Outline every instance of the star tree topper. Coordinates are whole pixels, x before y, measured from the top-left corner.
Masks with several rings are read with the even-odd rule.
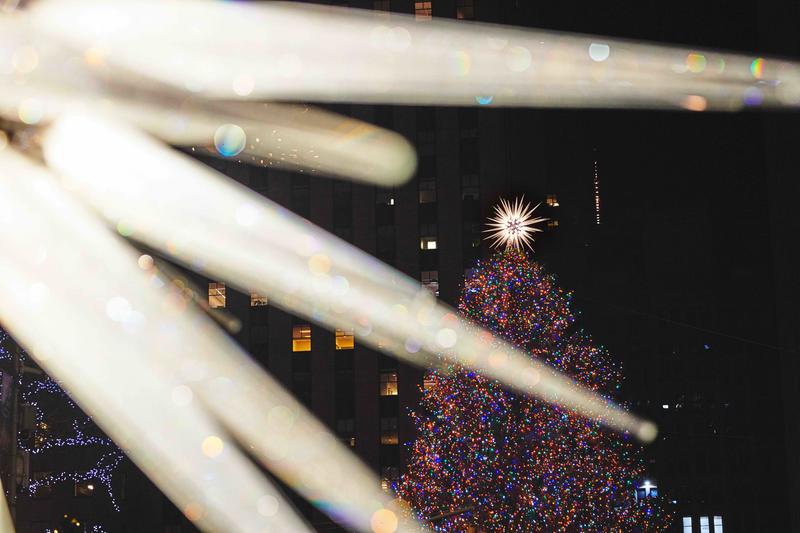
[[[526,246],[533,250],[533,233],[542,231],[533,225],[548,220],[547,218],[532,216],[541,203],[532,208],[529,203],[525,203],[524,197],[515,199],[513,203],[501,198],[499,205],[494,205],[495,216],[488,219],[488,229],[483,231],[489,234],[486,238],[491,241],[491,246],[497,248],[502,247],[520,249]]]

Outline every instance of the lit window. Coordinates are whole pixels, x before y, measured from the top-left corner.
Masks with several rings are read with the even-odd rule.
[[[74,497],[89,497],[93,496],[96,488],[95,482],[90,480],[85,480],[83,481],[75,482],[74,487]]]
[[[432,13],[432,2],[428,1],[429,2],[415,2],[414,6],[415,10],[415,16],[417,20],[427,20],[431,19]]]
[[[559,221],[555,219],[552,219],[547,221],[547,226],[549,229],[553,229],[559,227]]]
[[[714,516],[713,519],[713,529],[714,533],[723,533],[723,523],[722,516]]]
[[[353,329],[338,329],[338,327],[335,331],[335,350],[350,350],[354,349],[354,340]]]
[[[395,445],[399,443],[398,432],[398,421],[397,417],[382,417],[380,420],[380,428],[381,432],[380,443],[386,445]]]
[[[210,282],[208,286],[208,305],[212,308],[226,308],[226,288],[224,283],[218,282]]]
[[[431,291],[434,295],[439,296],[438,270],[431,270],[429,271],[421,271],[421,280],[423,287],[424,287]]]
[[[457,5],[456,16],[457,19],[474,19],[474,0],[457,0],[456,5]]]
[[[420,242],[420,250],[437,250],[437,241],[436,237],[429,236],[427,237],[421,237]]]
[[[710,519],[706,516],[701,516],[700,519],[700,533],[710,533],[709,520]]]
[[[254,292],[250,292],[250,307],[257,307],[264,306],[268,305],[268,297]]]
[[[396,371],[392,370],[393,371],[385,371],[380,373],[380,396],[394,396],[398,395],[398,377]]]
[[[419,181],[419,203],[423,204],[428,203],[436,202],[437,198],[436,189],[436,184],[435,180],[428,180]]]
[[[559,207],[560,205],[555,194],[548,194],[546,197],[546,205],[550,207]]]
[[[297,325],[293,327],[292,340],[292,348],[293,352],[305,352],[311,350],[311,326],[307,324],[302,325]]]
[[[399,467],[382,467],[381,470],[381,487],[384,491],[388,492],[391,490],[393,490],[399,480]]]
[[[690,517],[683,517],[682,520],[683,529],[683,533],[692,533],[692,518]]]

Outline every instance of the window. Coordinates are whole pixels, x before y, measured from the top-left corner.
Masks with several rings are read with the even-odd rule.
[[[311,351],[311,326],[307,324],[297,325],[293,326],[292,339],[292,352],[304,352]]]
[[[436,191],[436,184],[435,180],[428,179],[420,181],[419,186],[419,203],[423,204],[428,203],[436,202],[437,198]]]
[[[250,306],[253,307],[268,306],[268,300],[267,296],[261,295],[252,291],[250,294]]]
[[[560,205],[555,194],[548,194],[546,197],[546,205],[550,207],[559,207]]]
[[[345,418],[343,419],[338,419],[336,423],[336,432],[340,439],[347,445],[351,447],[355,447],[355,439],[354,418]]]
[[[95,482],[91,480],[83,480],[85,481],[75,482],[74,487],[74,497],[89,497],[93,496],[96,488]]]
[[[418,144],[417,148],[419,156],[434,156],[436,152],[436,135],[435,131],[420,131],[418,134]],[[435,161],[432,157],[431,161]]]
[[[376,191],[375,198],[377,204],[381,204],[391,206],[395,206],[395,191],[392,189],[388,190],[380,189]]]
[[[380,396],[398,396],[398,376],[396,371],[392,370],[393,371],[384,371],[380,373]]]
[[[414,5],[415,12],[415,16],[417,20],[430,20],[432,15],[432,2],[428,1],[429,2],[415,2]]]
[[[436,379],[430,374],[426,374],[426,375],[423,380],[423,390],[427,391],[435,387],[436,385]]]
[[[390,11],[390,0],[374,0],[373,3],[373,9],[377,11]]]
[[[478,200],[479,196],[479,179],[478,174],[462,174],[462,200],[470,199],[474,200]]]
[[[554,229],[558,227],[559,227],[559,221],[555,219],[551,219],[547,221],[547,225],[548,229]]]
[[[399,443],[398,434],[398,417],[382,417],[380,420],[380,427],[381,433],[380,440],[381,444],[388,445],[395,445]]]
[[[474,19],[474,0],[457,0],[456,5],[456,19]]]
[[[208,305],[212,308],[226,308],[226,288],[224,283],[218,282],[210,282],[208,285]]]
[[[438,270],[428,270],[421,272],[421,282],[423,286],[432,292],[435,296],[439,296]]]
[[[381,467],[381,487],[384,491],[388,492],[391,490],[393,490],[399,480],[399,467]]]
[[[706,516],[701,516],[700,519],[700,533],[710,533],[709,522],[709,518]]]
[[[422,237],[420,241],[420,250],[437,250],[437,242],[436,237]]]
[[[723,525],[722,516],[714,516],[713,519],[713,532],[716,533],[723,533]]]
[[[683,533],[692,533],[692,518],[690,517],[683,517],[682,519]]]
[[[341,329],[337,328],[335,331],[335,350],[350,350],[354,349],[354,340],[353,329]]]

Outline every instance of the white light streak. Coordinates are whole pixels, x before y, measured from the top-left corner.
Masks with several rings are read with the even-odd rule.
[[[30,6],[35,24],[80,50],[95,46],[103,50],[110,64],[185,91],[223,99],[380,102],[387,103],[478,105],[485,101],[495,106],[614,107],[685,108],[686,97],[701,96],[709,109],[736,110],[746,106],[797,106],[800,102],[800,71],[796,62],[766,58],[755,71],[751,67],[758,57],[658,45],[592,36],[435,19],[419,25],[412,16],[278,2],[250,3],[174,0],[154,2],[86,0],[39,0]],[[698,56],[707,68],[696,68]],[[247,82],[245,91],[241,90],[243,75]]]
[[[182,90],[176,90],[134,73],[116,70],[109,63],[109,55],[95,47],[73,49],[44,37],[23,13],[0,16],[0,116],[10,120],[33,124],[47,124],[63,113],[81,111],[123,120],[150,132],[169,144],[199,147],[204,153],[223,157],[215,148],[214,137],[221,125],[230,124],[242,129],[247,141],[235,159],[253,164],[277,168],[300,169],[320,175],[346,176],[351,179],[389,186],[408,181],[416,166],[416,156],[410,144],[398,134],[358,120],[302,105],[253,102],[208,102]],[[4,64],[4,58],[11,57],[17,49],[34,49],[38,51],[38,67],[22,74]]]
[[[540,204],[531,208],[530,204],[524,202],[524,198],[518,198],[512,203],[500,198],[500,205],[495,205],[495,216],[489,219],[488,229],[483,231],[490,234],[486,238],[492,240],[492,247],[500,247],[520,249],[526,246],[533,250],[533,234],[542,230],[533,225],[548,220],[547,218],[533,216],[534,211],[538,208]]]
[[[500,380],[514,388],[576,410],[586,416],[599,418],[610,426],[649,441],[656,435],[654,427],[581,387],[559,373],[474,326],[440,303],[416,282],[295,215],[196,162],[175,153],[136,131],[83,117],[69,117],[58,121],[42,139],[46,162],[65,177],[65,185],[100,212],[115,226],[122,221],[134,237],[215,279],[222,279],[244,290],[264,294],[282,308],[332,328],[354,329],[360,341],[416,364],[429,365],[442,356]],[[236,223],[236,214],[243,204],[252,206],[256,213],[253,224],[245,228]],[[187,202],[184,195],[186,190],[203,190],[205,194]],[[111,173],[106,170],[122,157],[128,162]],[[414,355],[405,350],[409,340],[421,347]]]
[[[0,211],[7,227],[14,220],[14,231],[1,232],[0,243],[5,252],[0,263],[1,283],[5,296],[0,304],[0,318],[50,375],[66,383],[72,396],[182,510],[189,506],[197,510],[198,526],[223,530],[235,523],[242,531],[269,526],[307,529],[285,502],[283,512],[268,520],[257,513],[257,499],[266,494],[279,494],[241,453],[233,452],[209,462],[201,455],[200,442],[209,435],[227,436],[227,432],[197,409],[173,409],[166,397],[172,379],[156,354],[176,348],[158,330],[166,317],[149,315],[137,332],[106,318],[105,302],[120,293],[142,310],[158,309],[168,302],[147,287],[146,281],[130,262],[135,256],[55,186],[55,181],[31,164],[6,150],[0,156],[3,178],[0,182]],[[27,287],[39,284],[47,288],[45,305],[35,305],[27,297]],[[45,262],[31,261],[30,243],[36,243],[49,251]]]
[[[2,486],[2,484],[0,481],[0,531],[5,532],[14,532],[14,527],[9,510],[5,496],[5,492]]]
[[[73,397],[179,507],[194,517],[198,527],[222,531],[309,530],[283,497],[236,447],[223,444],[237,441],[276,470],[293,488],[326,506],[343,522],[366,531],[374,514],[391,506],[374,477],[297,402],[259,369],[208,319],[185,303],[178,292],[158,291],[149,282],[149,275],[137,266],[138,254],[103,228],[38,168],[5,150],[0,156],[4,179],[0,180],[0,222],[14,225],[14,231],[1,232],[0,243],[5,252],[0,263],[0,285],[5,295],[0,304],[0,318],[50,375],[64,382]],[[174,402],[175,387],[189,387],[199,402]],[[27,289],[38,283],[48,289],[41,304],[29,300]],[[263,499],[267,496],[279,502],[278,511],[265,517]],[[116,307],[135,310],[142,318],[131,325]],[[30,246],[35,242],[48,251],[46,261],[38,261]],[[114,302],[114,317],[107,316],[107,302],[122,299]],[[287,414],[275,420],[276,409]]]

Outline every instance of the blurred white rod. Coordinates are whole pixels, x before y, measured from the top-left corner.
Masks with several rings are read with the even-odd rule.
[[[148,370],[167,382],[160,391],[164,401],[171,402],[175,391],[196,399],[187,409],[210,412],[269,468],[293,488],[343,524],[368,531],[381,524],[385,531],[419,529],[412,523],[406,523],[380,486],[379,481],[357,458],[288,393],[253,362],[205,316],[194,310],[170,307],[185,306],[179,295],[157,290],[148,284],[148,276],[138,268],[132,249],[111,235],[100,220],[92,220],[96,225],[94,238],[70,241],[64,254],[87,250],[65,260],[46,247],[50,269],[43,272],[57,279],[47,284],[72,293],[62,301],[51,295],[48,300],[49,310],[54,310],[57,303],[72,307],[40,334],[39,341],[48,336],[61,356],[65,340],[60,330],[66,328],[78,339],[91,338],[82,348],[95,354],[116,351],[128,366],[141,366],[126,369],[118,363],[108,369],[108,393],[137,395],[142,382],[154,387],[159,379],[137,376]],[[238,470],[233,464],[223,478],[213,482],[220,488],[242,485],[238,492],[229,487],[218,504],[238,516],[232,523],[248,523],[247,509],[237,509],[237,498],[245,498],[248,481],[253,478],[265,483],[257,473]],[[60,228],[49,237],[59,242],[72,227],[58,223],[58,217],[68,215],[54,210],[49,228]],[[187,453],[179,425],[175,424],[175,435],[170,454]],[[78,386],[59,368],[47,367],[72,390]],[[142,416],[149,412],[160,412],[157,402],[142,408]],[[213,435],[227,441],[222,430],[204,430],[206,437]],[[104,427],[112,438],[119,439],[119,435],[106,419]],[[22,243],[41,242],[42,236],[31,234]],[[232,458],[243,459],[235,447],[228,444]],[[43,330],[42,321],[53,317],[43,316],[31,321]],[[139,415],[137,402],[122,404]],[[5,165],[17,174],[24,173],[10,161]],[[197,468],[188,469],[203,480],[203,471]],[[195,420],[193,432],[201,431],[203,426]],[[33,326],[28,323],[10,323],[18,328]],[[96,383],[86,390],[101,393]],[[91,329],[102,329],[104,335],[91,334]],[[148,401],[155,402],[155,393],[147,393]],[[264,506],[252,499],[259,513]],[[117,313],[123,324],[113,323]],[[290,524],[280,530],[297,530]],[[125,330],[121,334],[106,324]],[[117,380],[130,380],[126,387]],[[96,307],[97,302],[107,302],[106,306]],[[67,275],[68,283],[57,277]],[[265,523],[276,520],[267,515]],[[43,202],[42,212],[50,208]],[[85,364],[94,364],[88,356]],[[167,418],[163,425],[171,427]],[[86,227],[82,233],[91,235]]]
[[[0,224],[13,230],[0,233],[0,247],[5,251],[0,260],[0,320],[51,377],[63,382],[70,395],[199,528],[211,531],[259,531],[269,527],[284,532],[309,530],[279,493],[233,443],[227,432],[205,416],[201,403],[191,401],[191,391],[183,384],[190,376],[204,373],[202,355],[184,357],[180,370],[159,362],[181,339],[174,336],[170,319],[187,321],[195,318],[169,293],[149,286],[146,275],[135,268],[135,251],[115,237],[62,190],[45,171],[8,150],[0,151]]]
[[[139,132],[86,117],[72,116],[57,121],[43,136],[44,159],[64,177],[66,185],[125,233],[216,279],[267,295],[283,308],[330,327],[354,327],[359,340],[385,352],[423,366],[438,354],[517,389],[553,402],[648,441],[655,437],[655,427],[578,385],[549,367],[461,318],[410,279],[397,272],[383,282],[381,273],[393,269],[318,228],[311,234],[312,224],[289,217],[283,209],[188,157],[177,154]],[[124,157],[126,165],[117,164]]]
[[[214,98],[426,104],[589,107],[636,107],[735,110],[747,105],[796,106],[800,103],[800,73],[797,63],[777,59],[634,42],[609,38],[440,19],[417,20],[412,16],[370,11],[275,2],[255,3],[229,3],[195,0],[119,1],[86,0],[38,0],[28,8],[36,25],[77,47],[102,49],[112,64],[184,90]]]
[[[0,16],[0,116],[12,121],[46,125],[64,112],[81,110],[127,121],[174,145],[197,147],[219,157],[230,157],[256,165],[298,169],[317,175],[334,175],[384,186],[396,185],[410,178],[415,169],[416,157],[413,148],[400,135],[356,119],[302,105],[248,102],[210,102],[137,75],[111,68],[100,50],[73,49],[36,32],[24,14]],[[27,57],[28,64],[20,66],[21,57]],[[17,68],[10,64],[12,58],[17,58]]]
[[[5,533],[14,533],[15,531],[14,525],[12,521],[4,491],[1,480],[0,482],[0,499],[2,500],[0,503],[0,532]]]

